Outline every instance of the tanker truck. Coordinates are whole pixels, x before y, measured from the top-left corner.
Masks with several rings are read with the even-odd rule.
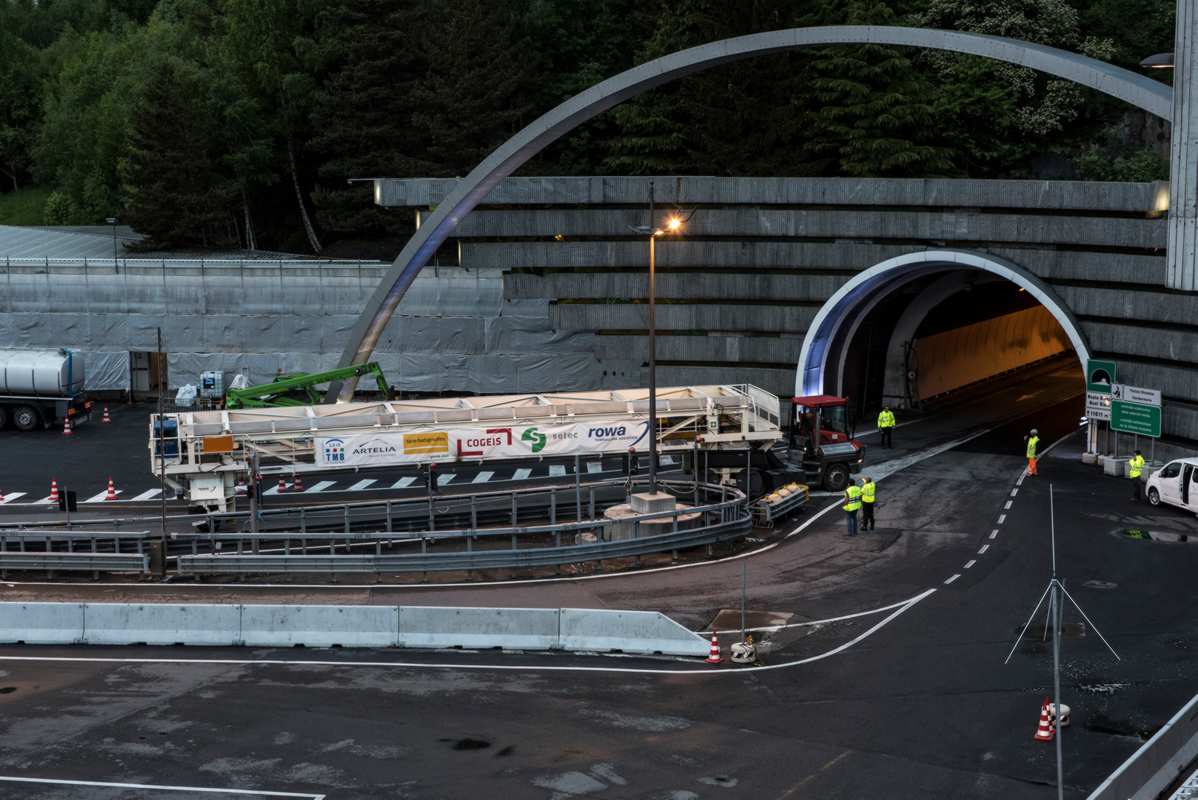
[[[55,425],[61,426],[69,417],[72,427],[89,418],[92,403],[84,394],[84,361],[81,352],[64,349],[0,349],[0,431],[11,426],[26,432]]]

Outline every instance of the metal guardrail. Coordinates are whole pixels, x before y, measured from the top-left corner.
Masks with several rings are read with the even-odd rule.
[[[132,553],[44,552],[0,552],[0,570],[17,570],[76,571],[145,573],[149,571],[149,555]]]
[[[54,258],[5,257],[0,263],[0,270],[8,274],[120,275],[185,274],[205,275],[209,273],[226,276],[232,273],[251,276],[295,274],[301,271],[320,276],[363,276],[376,280],[391,263],[373,260],[301,259],[266,258],[260,259],[150,258]]]

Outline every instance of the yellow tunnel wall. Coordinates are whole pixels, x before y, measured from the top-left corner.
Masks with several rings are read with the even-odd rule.
[[[1038,306],[918,339],[914,342],[917,370],[916,387],[919,399],[926,399],[976,382],[997,374],[1071,350],[1067,335],[1047,309]]]

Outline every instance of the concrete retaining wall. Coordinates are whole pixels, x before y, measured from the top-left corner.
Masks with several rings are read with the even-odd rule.
[[[612,651],[690,656],[707,656],[708,642],[660,613],[616,610],[386,606],[208,604],[0,603],[0,644],[195,645],[274,647],[322,647],[493,648],[523,650]]]
[[[1155,800],[1176,781],[1198,756],[1198,696],[1195,696],[1147,742],[1114,772],[1089,796],[1088,800]]]

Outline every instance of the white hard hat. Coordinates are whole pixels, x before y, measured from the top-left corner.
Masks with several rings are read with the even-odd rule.
[[[1033,435],[1038,435],[1038,430],[1034,428],[1029,432]]]

